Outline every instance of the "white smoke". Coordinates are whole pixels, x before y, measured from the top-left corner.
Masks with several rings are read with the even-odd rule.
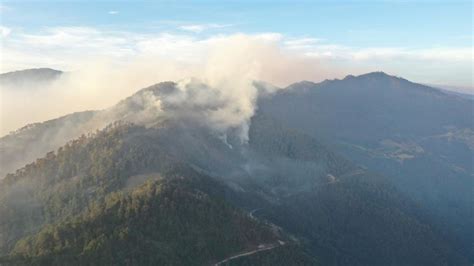
[[[78,69],[66,73],[58,80],[46,87],[33,90],[18,90],[14,88],[1,88],[0,115],[0,134],[5,134],[29,123],[42,121],[77,111],[102,109],[107,108],[142,88],[163,81],[180,81],[178,87],[183,91],[179,94],[175,95],[176,99],[166,99],[176,101],[183,105],[188,104],[198,106],[218,104],[217,108],[200,114],[207,119],[207,124],[222,133],[229,127],[238,128],[242,131],[242,138],[245,139],[249,121],[255,111],[255,103],[257,96],[257,90],[253,85],[254,80],[262,80],[280,86],[285,86],[292,82],[299,81],[304,79],[317,80],[328,75],[331,70],[321,66],[319,61],[292,54],[280,48],[278,36],[252,35],[237,34],[215,38],[202,42],[197,42],[196,57],[189,61],[164,58],[153,52],[144,52],[132,58],[127,62],[118,62],[112,59],[102,58],[74,64],[79,65]],[[189,89],[199,83],[207,84],[198,91]],[[152,41],[146,51],[156,51],[161,47],[152,47]],[[188,45],[184,49],[192,47]],[[182,52],[188,54],[188,50]]]

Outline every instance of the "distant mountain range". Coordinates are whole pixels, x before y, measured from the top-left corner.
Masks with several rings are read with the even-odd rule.
[[[295,128],[322,140],[336,151],[365,167],[391,177],[392,182],[409,197],[424,206],[439,222],[441,226],[457,232],[455,238],[464,240],[466,252],[473,252],[468,246],[474,242],[474,218],[472,212],[474,204],[473,191],[474,179],[473,160],[474,138],[473,101],[469,98],[411,82],[404,79],[377,72],[356,77],[349,76],[342,80],[333,80],[317,84],[308,82],[295,84],[268,99],[262,100],[259,108],[261,112],[273,116],[288,127]]]
[[[474,94],[470,93],[465,93],[456,91],[455,88],[447,87],[443,87],[442,90],[449,94],[453,94],[459,96],[473,100],[474,98]]]
[[[177,114],[183,111],[169,101],[159,110],[149,99],[171,98],[178,88],[175,82],[165,82],[143,89],[109,109],[76,113],[41,123],[29,125],[0,139],[0,162],[3,178],[0,182],[0,260],[7,264],[86,264],[119,265],[124,264],[215,265],[471,265],[474,260],[473,172],[474,128],[471,99],[378,72],[357,76],[349,76],[341,80],[328,80],[320,83],[300,82],[271,94],[262,94],[257,101],[257,112],[251,119],[247,142],[243,142],[231,127],[223,137],[202,124]],[[192,111],[205,113],[199,105]]]
[[[459,96],[466,97],[472,99],[474,99],[474,89],[472,86],[470,87],[451,86],[447,85],[439,85],[435,84],[431,85],[432,84],[425,84],[428,86],[436,88],[439,88],[447,93],[450,93],[455,94]]]
[[[48,68],[39,68],[35,69],[30,69],[22,70],[0,74],[0,85],[4,86],[27,87],[36,87],[40,85],[44,85],[53,81],[60,77],[64,72]]]

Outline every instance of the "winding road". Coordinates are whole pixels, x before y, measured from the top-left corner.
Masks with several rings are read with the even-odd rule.
[[[214,264],[214,266],[216,266],[223,265],[223,264],[235,259],[243,257],[248,256],[255,254],[259,252],[270,250],[275,248],[278,247],[282,246],[286,244],[285,242],[279,240],[278,243],[268,244],[261,244],[257,249],[250,251],[245,252],[235,255],[229,257]]]

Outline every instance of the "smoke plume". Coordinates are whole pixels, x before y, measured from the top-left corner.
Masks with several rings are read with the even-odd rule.
[[[180,92],[164,101],[173,101],[184,106],[202,107],[207,106],[212,108],[200,114],[209,126],[222,133],[229,127],[240,128],[244,140],[250,119],[255,111],[255,103],[258,92],[252,82],[262,80],[278,86],[285,86],[292,82],[303,80],[317,80],[335,73],[327,67],[323,67],[319,61],[296,55],[280,48],[277,36],[255,36],[238,34],[211,39],[196,45],[196,56],[189,60],[166,58],[153,52],[144,52],[135,56],[127,62],[118,61],[110,58],[99,58],[82,62],[73,62],[80,67],[64,74],[58,79],[47,86],[31,89],[18,89],[13,86],[1,88],[0,117],[1,125],[0,134],[4,135],[28,123],[39,122],[77,111],[104,109],[114,105],[120,100],[143,88],[162,81],[177,81]],[[154,47],[155,51],[160,48]]]

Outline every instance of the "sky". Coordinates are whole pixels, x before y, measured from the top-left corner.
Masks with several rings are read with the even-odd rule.
[[[270,43],[283,53],[308,60],[316,60],[321,64],[338,70],[293,77],[314,80],[340,78],[349,74],[360,74],[372,71],[382,71],[422,83],[456,86],[462,91],[472,92],[473,66],[473,5],[471,1],[274,1],[65,1],[0,1],[0,33],[1,43],[0,72],[37,67],[49,67],[69,71],[80,69],[89,62],[100,60],[119,64],[146,57],[158,57],[179,62],[196,62],[202,60],[216,41],[236,36],[244,36]],[[288,83],[298,80],[284,80]]]

